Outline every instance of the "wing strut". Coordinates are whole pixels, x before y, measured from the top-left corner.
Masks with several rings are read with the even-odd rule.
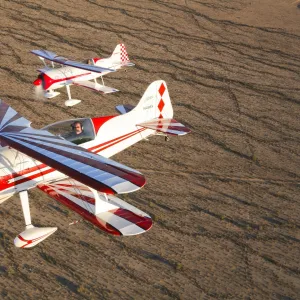
[[[100,76],[102,81],[102,85],[105,86],[102,74],[101,76]],[[96,66],[94,60],[93,59],[91,60],[93,65]],[[94,80],[95,84],[99,84],[98,83],[97,81],[95,77]]]
[[[26,228],[32,227],[31,222],[31,217],[29,204],[28,193],[26,189],[25,191],[21,191],[19,194],[21,202],[23,213],[25,221]]]
[[[94,79],[95,85],[97,85],[98,84],[96,76]],[[95,63],[93,59],[91,59],[92,64],[95,66]],[[103,82],[103,78],[102,81]],[[102,79],[102,76],[101,77]],[[103,84],[103,85],[104,85],[105,84]]]
[[[39,58],[43,63],[45,67],[48,67],[46,63],[44,58],[39,56],[38,55]]]
[[[100,213],[101,211],[102,213],[101,208],[101,201],[103,204],[103,200],[101,200],[98,193],[95,189],[88,187],[92,192],[95,200],[95,206],[94,215],[96,215]],[[106,193],[103,193],[104,197],[106,201],[107,202],[108,202],[108,198]]]

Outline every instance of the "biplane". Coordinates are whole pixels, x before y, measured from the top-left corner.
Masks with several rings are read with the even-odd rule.
[[[64,101],[66,106],[74,106],[82,101],[77,99],[72,99],[70,89],[70,85],[75,85],[85,87],[104,94],[116,92],[119,90],[104,85],[103,76],[107,74],[115,71],[123,67],[130,66],[134,66],[134,64],[130,61],[124,44],[118,44],[110,57],[106,58],[101,58],[97,57],[89,59],[84,63],[75,61],[58,55],[52,52],[45,50],[32,50],[30,52],[38,56],[44,63],[44,68],[38,70],[40,73],[37,79],[32,83],[35,85],[37,94],[41,94],[45,97],[49,99],[61,94],[55,90],[66,86],[68,96],[68,100]],[[102,84],[97,83],[97,79],[101,76]],[[50,65],[45,62],[50,61]]]
[[[140,234],[150,229],[152,225],[151,216],[120,199],[118,195],[137,191],[145,185],[145,177],[138,171],[110,159],[111,156],[152,135],[184,135],[191,131],[173,118],[173,111],[166,83],[161,79],[150,84],[137,106],[123,105],[116,106],[119,115],[90,118],[81,118],[57,122],[40,129],[35,129],[30,126],[30,122],[1,100],[0,109],[0,204],[15,194],[19,195],[25,221],[25,230],[14,239],[15,247],[30,248],[38,244],[56,231],[57,227],[36,227],[32,224],[29,204],[28,189],[37,188],[75,212],[102,230],[110,234],[128,236]]]

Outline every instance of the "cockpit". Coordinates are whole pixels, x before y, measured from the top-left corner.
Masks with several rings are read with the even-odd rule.
[[[95,139],[95,133],[93,124],[90,118],[81,118],[80,119],[76,119],[59,122],[49,125],[43,128],[44,129],[55,135],[61,136],[63,138],[77,145],[82,144]]]

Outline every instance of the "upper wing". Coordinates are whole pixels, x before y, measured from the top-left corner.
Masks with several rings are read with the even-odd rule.
[[[143,175],[137,171],[114,161],[93,153],[66,140],[58,136],[53,135],[45,130],[37,130],[30,127],[30,122],[21,116],[9,106],[0,100],[0,139],[2,147],[3,142],[19,151],[24,153],[32,158],[36,159],[94,189],[107,194],[122,193],[126,193],[134,191],[142,187],[145,183],[145,179]]]
[[[52,183],[41,184],[37,187],[48,194],[48,195],[79,214],[88,221],[92,223],[105,232],[115,235],[134,235],[142,233],[150,229],[152,225],[151,217],[142,211],[114,196],[108,194],[108,199],[105,199],[102,193],[97,195],[98,199],[95,199],[95,194],[86,186],[73,180],[63,180]],[[97,213],[95,206],[98,200],[97,206],[99,207]]]
[[[54,62],[57,63],[73,67],[86,70],[93,72],[101,73],[106,72],[115,72],[116,70],[114,69],[104,68],[79,62],[70,60],[64,57],[56,55],[55,53],[45,50],[31,50],[30,52],[38,56],[43,58]]]
[[[146,128],[153,129],[153,130],[161,132],[172,135],[184,135],[190,132],[191,132],[191,130],[185,126],[174,119],[170,119],[158,118],[160,119],[155,119],[142,123],[136,125],[139,126]]]

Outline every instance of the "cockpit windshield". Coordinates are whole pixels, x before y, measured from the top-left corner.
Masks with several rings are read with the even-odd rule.
[[[73,120],[69,120],[56,123],[47,126],[42,129],[47,130],[52,134],[60,136],[69,141],[73,143],[78,145],[92,140],[95,138],[95,134],[93,125],[91,119],[77,119]]]

